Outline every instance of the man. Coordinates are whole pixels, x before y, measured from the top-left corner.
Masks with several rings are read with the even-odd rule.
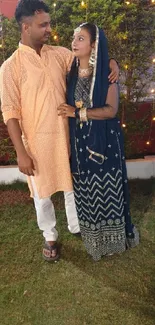
[[[56,221],[54,207],[50,198],[52,194],[58,191],[64,191],[66,212],[69,231],[74,234],[80,232],[75,206],[69,162],[69,147],[68,124],[66,120],[57,115],[57,108],[65,101],[66,81],[66,75],[70,68],[73,58],[73,54],[65,48],[45,45],[51,34],[49,9],[44,2],[37,0],[21,0],[17,6],[15,16],[21,31],[21,43],[19,47],[8,60],[6,60],[2,66],[0,76],[0,86],[3,117],[6,124],[17,154],[17,160],[20,171],[28,176],[28,182],[31,194],[34,199],[37,217],[38,226],[43,231],[43,235],[45,239],[45,246],[43,250],[43,256],[48,261],[55,261],[59,258],[58,249],[56,243],[58,235],[56,228]],[[109,76],[115,79],[118,71],[117,64],[113,61],[116,71]]]

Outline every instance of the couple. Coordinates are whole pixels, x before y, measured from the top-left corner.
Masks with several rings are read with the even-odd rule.
[[[28,176],[28,184],[35,204],[38,226],[42,230],[45,241],[43,252],[44,258],[49,261],[55,261],[60,257],[56,243],[58,235],[56,228],[56,221],[54,208],[50,196],[57,191],[64,191],[66,212],[69,231],[74,234],[81,232],[88,253],[96,260],[100,259],[102,255],[125,251],[126,246],[135,246],[138,241],[138,235],[131,221],[129,210],[128,194],[126,172],[122,146],[122,136],[119,123],[115,117],[118,104],[118,95],[117,84],[110,84],[111,80],[115,80],[115,70],[111,73],[108,81],[109,73],[107,47],[104,33],[93,25],[85,24],[75,31],[72,47],[73,53],[64,48],[44,45],[48,39],[51,32],[50,23],[49,9],[44,2],[36,0],[21,0],[17,6],[15,16],[21,30],[21,43],[19,47],[7,61],[2,65],[0,75],[0,86],[3,117],[16,150],[19,169]],[[72,180],[68,155],[71,147],[71,165],[76,203],[76,208],[72,188]],[[117,64],[112,60],[110,63],[117,72]],[[61,104],[66,102],[66,76],[67,74],[67,104]],[[77,217],[78,212],[79,224]]]

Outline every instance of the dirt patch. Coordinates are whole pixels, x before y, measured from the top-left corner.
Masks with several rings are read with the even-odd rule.
[[[2,205],[6,205],[25,204],[33,204],[33,200],[34,199],[30,198],[30,195],[29,191],[26,191],[9,189],[7,190],[0,190],[0,206]],[[55,209],[60,210],[64,210],[64,197],[62,192],[61,192],[54,194],[52,197],[52,201],[54,205]]]
[[[0,205],[12,205],[22,203],[20,204],[27,203],[33,203],[33,201],[30,197],[29,192],[24,192],[17,190],[12,190],[4,191],[0,190]]]

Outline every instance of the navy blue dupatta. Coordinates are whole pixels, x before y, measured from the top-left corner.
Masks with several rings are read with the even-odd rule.
[[[96,59],[91,85],[90,96],[91,108],[97,108],[104,107],[105,105],[109,84],[108,78],[109,72],[109,66],[108,49],[107,40],[103,31],[96,26],[97,31],[96,46]],[[93,120],[91,123],[90,133],[87,141],[87,145],[90,151],[92,151],[96,153],[104,156],[107,145],[106,140],[106,128],[107,120]],[[72,66],[71,71],[68,77],[67,84],[67,103],[70,105],[75,107],[75,103],[74,94],[78,76],[76,66],[76,59],[74,59]],[[70,134],[71,144],[73,139],[75,139],[76,118],[69,118]],[[75,155],[74,149],[74,145],[71,145],[72,155]],[[96,156],[95,159],[99,159],[101,158]],[[74,169],[73,172],[77,172]],[[92,161],[91,164],[92,167]]]

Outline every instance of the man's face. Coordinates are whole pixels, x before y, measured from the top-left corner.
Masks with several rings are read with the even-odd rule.
[[[31,41],[32,42],[39,45],[42,44],[46,43],[49,38],[51,34],[51,30],[50,23],[51,22],[49,14],[43,11],[39,12],[36,12],[34,16],[29,18],[29,23],[25,24],[25,31]]]

